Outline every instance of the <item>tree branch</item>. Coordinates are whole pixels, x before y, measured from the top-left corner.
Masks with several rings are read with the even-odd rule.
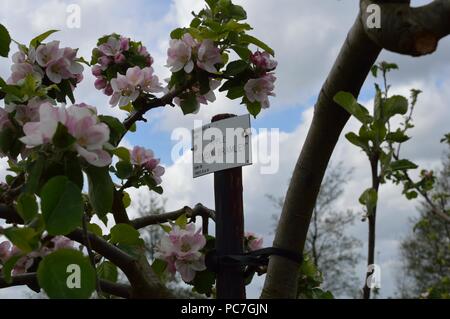
[[[195,79],[192,79],[185,84],[185,85],[173,90],[162,97],[158,99],[154,99],[149,101],[142,101],[141,105],[139,105],[137,110],[132,113],[123,123],[127,131],[138,121],[142,120],[145,113],[152,109],[172,104],[173,99],[183,92],[188,89],[196,82]]]
[[[176,211],[157,215],[151,215],[135,219],[130,222],[137,229],[145,228],[150,225],[160,224],[175,220],[184,214],[186,214],[188,218],[194,218],[199,216],[210,219],[215,220],[215,213],[212,209],[207,208],[201,204],[198,204],[192,209],[186,206]]]
[[[108,294],[127,299],[131,297],[131,287],[127,285],[118,283],[114,283],[109,281],[103,280],[99,280],[100,286],[103,292]],[[12,283],[7,283],[4,278],[0,277],[0,289],[18,286],[29,285],[38,287],[37,274],[35,273],[29,273],[25,274],[19,275],[12,277]]]
[[[410,7],[410,1],[401,1],[404,3],[398,3],[398,1],[390,1],[393,3],[383,3],[379,1],[361,0],[361,16],[365,30],[370,39],[379,46],[390,51],[402,54],[414,56],[420,56],[432,53],[436,50],[440,39],[450,34],[450,0],[436,0],[431,3],[424,6],[414,8]],[[373,3],[377,3],[381,9],[381,28],[368,28],[367,22],[372,12],[366,8]]]

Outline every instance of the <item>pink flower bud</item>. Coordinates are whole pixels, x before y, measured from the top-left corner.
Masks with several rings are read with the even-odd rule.
[[[112,96],[114,92],[114,91],[111,85],[109,83],[104,90],[105,91],[103,91],[105,95],[110,96]]]
[[[98,90],[102,90],[102,89],[106,88],[107,84],[107,82],[105,78],[101,77],[97,78],[94,84],[96,89]]]
[[[92,74],[97,77],[101,76],[102,74],[102,70],[100,66],[98,65],[94,65],[92,68]]]
[[[120,49],[123,51],[128,51],[129,49],[129,39],[127,38],[121,37],[120,42]]]
[[[125,56],[122,54],[121,53],[117,54],[114,58],[114,62],[117,64],[121,64],[125,62],[126,60]]]

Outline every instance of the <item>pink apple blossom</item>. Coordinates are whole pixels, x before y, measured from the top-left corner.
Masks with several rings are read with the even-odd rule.
[[[11,65],[11,71],[12,73],[10,77],[7,81],[8,84],[19,84],[20,81],[24,79],[29,75],[31,75],[36,79],[40,80],[43,78],[44,74],[42,70],[38,67],[31,64],[27,62],[23,63],[19,63]]]
[[[60,42],[58,41],[53,41],[49,43],[44,45],[40,45],[36,50],[36,60],[38,64],[42,67],[47,67],[50,63],[55,61],[58,60],[63,57],[64,53],[64,50],[60,50],[59,48]]]
[[[115,106],[119,103],[119,107],[125,106],[131,102],[133,102],[139,97],[140,93],[139,89],[144,79],[144,75],[142,71],[139,67],[135,67],[127,70],[126,75],[118,74],[117,78],[111,80],[111,85],[114,91],[114,92],[110,101],[110,105]]]
[[[276,96],[273,92],[275,85],[276,78],[273,74],[269,73],[258,79],[250,79],[244,87],[245,92],[247,97],[250,102],[259,102],[262,108],[269,108],[270,104],[268,96]]]
[[[210,73],[217,73],[218,71],[215,66],[215,65],[223,62],[220,50],[214,43],[211,39],[203,40],[198,49],[198,57],[197,66],[202,69]]]
[[[98,65],[94,65],[92,68],[92,74],[96,77],[102,76],[102,70],[100,66]]]
[[[259,69],[263,71],[270,71],[274,70],[277,66],[278,62],[272,59],[271,58],[270,53],[257,51],[251,56],[251,60],[254,65]]]
[[[160,159],[156,159],[152,150],[137,146],[136,145],[130,153],[131,157],[131,164],[144,167],[147,171],[151,173],[153,178],[157,185],[162,184],[162,177],[165,173],[164,167],[160,166]]]
[[[154,71],[152,67],[147,67],[143,69],[142,68],[143,79],[141,84],[140,85],[143,91],[149,93],[157,93],[162,91],[163,89],[159,81],[159,80],[158,76],[154,75]]]
[[[120,47],[121,51],[128,51],[130,47],[130,43],[129,45],[130,40],[128,38],[122,37],[120,39]]]
[[[168,55],[167,66],[171,68],[171,72],[177,72],[183,69],[187,73],[191,73],[194,68],[194,63],[192,59],[192,50],[196,45],[195,41],[189,33],[186,33],[181,40],[175,39],[170,40],[170,46],[168,50]]]
[[[246,232],[244,237],[245,245],[246,250],[252,252],[250,251],[254,251],[259,250],[263,248],[263,238],[261,237],[259,237],[255,234],[250,232]]]
[[[204,255],[200,250],[202,250],[206,244],[206,239],[201,233],[201,228],[197,232],[194,224],[188,224],[185,229],[183,229],[176,225],[172,229],[168,235],[163,237],[157,247],[157,257],[167,262],[168,265],[167,270],[173,275],[177,270],[185,282],[189,283],[194,279],[197,271],[202,271],[206,269]]]
[[[133,165],[142,166],[152,159],[154,159],[154,152],[151,150],[143,148],[144,147],[135,146],[131,152],[131,162]]]
[[[106,56],[114,57],[115,56],[119,53],[121,53],[122,41],[113,36],[112,36],[108,38],[107,42],[103,44],[98,47],[99,51]]]

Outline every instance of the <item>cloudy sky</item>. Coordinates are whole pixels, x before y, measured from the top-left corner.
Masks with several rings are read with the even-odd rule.
[[[276,174],[262,175],[260,162],[244,169],[244,192],[246,229],[264,235],[267,247],[272,243],[272,215],[279,213],[266,198],[266,194],[284,196],[288,182],[312,119],[314,102],[353,21],[358,9],[357,1],[319,0],[240,0],[235,2],[245,6],[254,34],[274,48],[279,65],[277,72],[277,97],[272,100],[271,108],[263,112],[251,125],[257,129],[280,129],[279,168]],[[186,26],[191,19],[190,12],[203,6],[203,0],[131,0],[126,2],[117,0],[54,0],[42,1],[20,0],[2,0],[0,6],[0,22],[6,26],[15,40],[26,44],[33,37],[49,29],[62,30],[52,38],[61,40],[64,46],[78,47],[82,56],[89,58],[98,37],[115,32],[143,42],[155,59],[155,69],[162,80],[170,75],[165,66],[170,31],[179,26]],[[438,140],[449,130],[450,72],[450,39],[440,42],[439,51],[430,56],[417,59],[384,52],[379,59],[398,63],[401,70],[391,76],[393,92],[408,95],[410,87],[423,90],[417,109],[413,138],[403,149],[403,154],[425,168],[438,168],[443,149]],[[128,135],[124,144],[128,146],[141,145],[153,149],[161,158],[167,169],[163,184],[168,210],[177,209],[185,205],[194,205],[199,202],[212,208],[214,203],[212,175],[193,180],[192,175],[191,153],[187,152],[174,162],[171,156],[172,147],[178,142],[171,139],[173,130],[181,127],[192,129],[194,120],[209,121],[214,114],[224,113],[246,114],[246,110],[238,104],[218,95],[217,101],[201,109],[200,114],[185,116],[175,107],[150,112],[148,123],[139,125],[138,133]],[[377,236],[377,262],[382,270],[381,295],[387,297],[395,294],[395,276],[402,270],[397,248],[400,241],[411,229],[410,218],[416,216],[417,202],[409,202],[402,198],[399,187],[384,184],[381,191]],[[336,209],[352,209],[356,212],[361,211],[357,195],[370,185],[370,170],[365,156],[341,138],[332,159],[334,163],[342,162],[346,167],[354,169],[350,182],[346,185],[345,193],[338,203]],[[77,101],[97,106],[101,113],[125,118],[125,112],[108,107],[108,99],[93,88],[93,78],[86,69],[85,80],[76,91]],[[69,29],[66,24],[68,4],[78,4],[81,9],[81,28]],[[373,78],[367,78],[360,100],[370,106],[373,94]],[[367,225],[358,219],[357,224],[349,231],[366,243]],[[0,291],[0,297],[10,298],[25,296],[21,288]],[[272,137],[261,130],[254,137],[254,147],[265,144]],[[257,297],[263,282],[261,277],[249,288],[249,296]],[[6,78],[9,74],[10,62],[0,61],[0,76]],[[362,282],[365,261],[361,260],[359,267],[347,271],[356,271]],[[344,132],[357,129],[358,123],[351,119]],[[148,195],[146,189],[132,192],[134,197]],[[430,1],[412,1],[415,6]],[[0,174],[4,176],[4,168]]]

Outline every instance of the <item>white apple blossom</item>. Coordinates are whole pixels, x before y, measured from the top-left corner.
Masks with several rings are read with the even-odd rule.
[[[202,69],[210,73],[217,73],[218,71],[215,65],[223,62],[220,50],[214,43],[211,39],[203,40],[198,49],[198,57],[197,66]]]
[[[254,79],[250,79],[244,87],[245,92],[247,97],[250,102],[259,102],[262,108],[269,108],[270,104],[268,96],[276,96],[273,92],[275,85],[276,78],[273,74],[269,73],[260,78]]]

